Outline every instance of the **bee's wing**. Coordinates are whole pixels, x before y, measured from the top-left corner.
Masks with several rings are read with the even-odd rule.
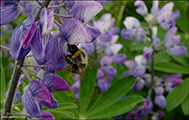
[[[86,72],[84,71],[80,73],[79,72],[80,78],[80,80],[83,87],[83,85],[85,80]]]
[[[90,69],[99,69],[101,67],[99,62],[93,59],[88,56],[88,65]]]

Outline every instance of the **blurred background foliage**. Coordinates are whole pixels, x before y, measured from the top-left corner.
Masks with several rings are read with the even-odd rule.
[[[122,64],[112,64],[117,69],[118,73],[116,77],[114,77],[112,81],[114,85],[106,92],[102,95],[99,89],[94,87],[95,85],[96,72],[94,69],[93,71],[87,70],[87,74],[86,81],[83,86],[80,90],[80,102],[76,99],[74,94],[70,91],[65,91],[55,92],[54,95],[59,104],[59,108],[48,110],[57,118],[86,118],[87,114],[90,113],[88,118],[98,119],[99,118],[111,118],[113,113],[117,112],[122,114],[124,120],[127,112],[133,108],[139,103],[143,101],[143,98],[140,96],[146,97],[148,89],[146,88],[139,92],[136,92],[131,89],[134,83],[132,77],[123,78],[123,73],[129,70]],[[189,42],[188,44],[189,36],[188,26],[189,6],[188,1],[174,1],[174,6],[173,10],[180,10],[180,18],[176,21],[176,25],[178,28],[177,34],[181,36],[181,45],[187,46],[187,55],[181,57],[173,56],[167,53],[165,49],[155,54],[155,76],[161,77],[163,75],[171,75],[177,73],[182,73],[182,79],[188,80],[189,75]],[[121,31],[125,27],[123,24],[125,17],[131,16],[136,17],[140,21],[142,26],[148,26],[143,17],[135,12],[136,8],[134,5],[134,1],[115,1],[111,2],[107,2],[104,6],[104,9],[94,18],[97,20],[105,13],[111,13],[113,18],[117,19],[116,20],[115,26],[120,28]],[[3,105],[6,99],[5,94],[10,84],[13,71],[15,64],[8,51],[2,50],[1,67],[1,110],[3,109]],[[119,53],[125,53],[127,56],[127,60],[131,60],[137,55],[143,54],[143,46],[150,46],[149,42],[142,44],[137,43],[135,40],[129,40],[127,41],[122,38],[119,33],[119,38],[118,43],[122,43],[123,47]],[[187,94],[186,100],[176,106],[173,110],[164,109],[166,116],[160,119],[180,119],[180,120],[188,118],[188,114],[182,110],[188,111],[188,96]],[[65,73],[66,69],[61,71],[56,74],[64,78],[70,86],[74,83],[73,78],[73,74],[68,72]],[[1,44],[2,44],[10,48],[11,28],[8,32],[1,34]],[[23,12],[19,17],[12,22],[10,24],[13,30],[17,25],[22,24],[22,21],[26,19],[26,14]],[[123,100],[115,106],[111,106],[113,99],[118,98],[125,94],[132,97]],[[129,104],[128,100],[132,101],[133,100],[135,101],[136,98],[136,102],[131,104],[134,106],[127,105],[126,107],[131,107],[127,110],[126,108],[119,109],[123,112],[116,111],[116,106],[121,107],[122,103]],[[163,41],[166,30],[164,30],[158,26],[158,32],[157,36]],[[23,88],[30,83],[25,76],[24,81],[18,89],[23,93]],[[13,113],[22,113],[23,106],[20,106],[13,109]],[[149,11],[152,5],[152,1],[145,1]],[[160,1],[159,6],[160,8],[169,1]],[[188,91],[182,91],[181,93],[175,93],[172,97],[177,97],[177,94],[182,94],[182,92],[186,92],[188,93],[189,89],[187,88]],[[168,98],[167,104],[175,104],[175,102],[171,103]],[[1,27],[1,33],[7,28]],[[156,105],[153,110],[160,109]],[[104,110],[103,107],[107,105],[105,104],[110,104]],[[151,97],[154,98],[155,94],[154,92]],[[21,103],[21,99],[20,101],[13,104]],[[146,71],[150,72],[150,68]],[[123,94],[122,91],[126,91]],[[121,92],[119,93],[120,88]]]

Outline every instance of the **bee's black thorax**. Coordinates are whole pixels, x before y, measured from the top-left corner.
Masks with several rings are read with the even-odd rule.
[[[78,47],[75,45],[69,45],[68,43],[68,48],[70,53],[73,55],[78,51]]]

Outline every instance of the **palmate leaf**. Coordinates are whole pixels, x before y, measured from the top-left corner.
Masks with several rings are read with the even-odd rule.
[[[188,114],[189,116],[189,93],[188,95],[184,101],[181,106],[182,108],[183,113],[187,116]]]
[[[156,69],[154,70],[158,70],[163,72],[172,73],[178,73],[185,74],[189,74],[189,72],[188,68],[182,66],[174,63],[162,62],[158,62],[160,63],[156,63],[154,68]]]
[[[136,95],[131,95],[133,96],[129,96],[115,103],[104,109],[100,111],[98,111],[94,114],[92,114],[87,118],[92,119],[103,119],[111,117],[125,113],[131,110],[139,103],[145,100],[144,99],[142,96]]]
[[[46,109],[50,112],[51,111],[63,111],[75,108],[79,108],[78,107],[75,103],[69,102],[62,102],[64,103],[60,103],[58,107],[55,109]]]
[[[108,107],[111,105],[118,99],[122,96],[124,95],[131,90],[134,84],[135,80],[135,78],[131,77],[126,77],[122,79],[117,82],[108,89],[109,90],[103,93],[103,94],[99,96],[89,109],[87,112],[87,117],[91,116]]]
[[[75,116],[72,112],[68,111],[50,111],[51,115],[52,113],[53,115],[56,119],[66,118],[64,119],[75,119]]]
[[[189,67],[189,61],[188,60],[189,58],[185,56],[176,56],[172,55],[171,57],[175,60],[182,65],[187,68]]]
[[[167,99],[167,103],[166,108],[167,111],[171,111],[172,110],[182,103],[183,103],[183,102],[186,98],[189,93],[189,78],[186,78],[182,83],[175,87],[173,91],[169,94],[168,95],[166,99]]]
[[[84,115],[89,105],[89,103],[93,94],[95,86],[96,78],[96,76],[97,70],[90,70],[88,67],[87,70],[84,72],[86,72],[85,81],[83,85],[80,84],[80,98],[79,102],[80,106],[80,112],[83,116]]]

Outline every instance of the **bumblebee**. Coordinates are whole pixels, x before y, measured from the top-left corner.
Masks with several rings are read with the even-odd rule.
[[[83,85],[85,78],[85,71],[88,66],[89,66],[90,69],[96,69],[100,68],[100,63],[95,60],[91,58],[87,55],[83,49],[79,49],[76,45],[69,45],[68,43],[68,49],[71,54],[72,55],[64,55],[65,60],[67,64],[71,66],[71,68],[67,70],[69,71],[69,72],[77,74],[80,74],[80,78],[82,85]]]

